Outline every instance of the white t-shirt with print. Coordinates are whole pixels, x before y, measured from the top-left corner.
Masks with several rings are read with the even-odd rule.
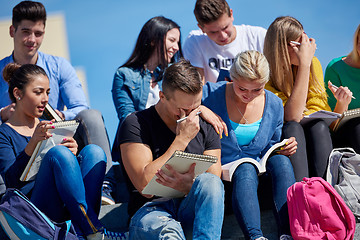
[[[263,51],[264,41],[266,33],[266,29],[257,26],[241,25],[234,25],[236,29],[236,36],[235,40],[228,44],[223,46],[218,45],[213,41],[204,33],[200,29],[191,31],[188,36],[184,44],[183,49],[184,57],[190,61],[193,66],[205,69],[204,70],[205,76],[205,81],[216,82],[220,68],[229,70],[233,62],[236,55],[242,51],[251,50]]]

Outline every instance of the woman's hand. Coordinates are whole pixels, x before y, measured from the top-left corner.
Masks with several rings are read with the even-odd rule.
[[[294,154],[296,152],[297,148],[297,144],[298,144],[295,138],[296,137],[290,137],[286,143],[286,145],[280,149],[279,154],[285,155],[286,156],[290,156]]]
[[[342,87],[344,86],[335,87],[329,80],[328,82],[328,88],[330,89],[337,101],[336,106],[334,110],[335,111],[341,114],[342,113],[348,109],[348,106],[350,103],[351,102],[353,93],[347,88],[349,87]]]
[[[35,129],[31,139],[35,142],[37,143],[38,142],[49,138],[52,136],[48,131],[48,129],[52,129],[56,128],[52,125],[54,123],[51,121],[41,121],[37,126]]]
[[[48,129],[52,129],[54,128],[53,123],[52,121],[41,121],[36,127],[31,138],[28,143],[24,150],[27,155],[30,156],[31,156],[36,147],[36,146],[38,143],[38,142],[49,138],[53,136],[48,132]]]
[[[68,138],[64,138],[60,145],[62,145],[66,147],[76,156],[78,148],[77,142],[76,142],[74,138],[70,137],[66,137]]]
[[[226,137],[227,135],[228,137],[228,130],[226,124],[221,118],[221,117],[216,114],[208,108],[202,105],[199,108],[201,112],[201,116],[204,120],[212,125],[217,133],[221,136],[219,137],[222,138],[222,133],[224,133]]]
[[[311,38],[310,38],[304,33],[302,33],[301,44],[299,46],[295,44],[290,42],[290,45],[293,49],[298,58],[299,62],[299,66],[302,65],[309,67],[310,67],[313,58],[316,50],[316,46],[315,39]]]

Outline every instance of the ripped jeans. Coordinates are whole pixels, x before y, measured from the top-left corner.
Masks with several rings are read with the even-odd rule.
[[[187,196],[183,198],[172,199],[164,201],[158,201],[148,202],[135,213],[131,220],[129,230],[129,239],[145,239],[149,240],[168,239],[186,239],[183,231],[192,231],[193,239],[220,239],[224,213],[224,187],[219,177],[209,173],[205,173],[200,175],[196,178],[191,190]]]

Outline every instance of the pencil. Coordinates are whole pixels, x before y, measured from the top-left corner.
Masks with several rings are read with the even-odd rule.
[[[179,123],[187,119],[188,116],[184,117],[180,119],[179,119],[175,122]],[[200,111],[195,114],[197,115],[201,114],[201,111]]]
[[[336,89],[338,89],[338,87],[331,83],[331,86],[335,88]],[[355,99],[357,99],[353,96],[350,98]]]

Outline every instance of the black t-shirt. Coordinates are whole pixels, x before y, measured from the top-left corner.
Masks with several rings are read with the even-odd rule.
[[[132,142],[133,143],[142,143],[148,145],[152,151],[153,159],[156,159],[166,152],[176,137],[176,134],[170,130],[160,117],[154,106],[142,111],[133,113],[126,118],[121,127],[119,140],[120,144]],[[212,126],[201,118],[199,119],[200,129],[197,135],[190,142],[184,152],[203,154],[204,150],[220,149],[221,145],[219,135],[217,134]],[[127,178],[127,182],[130,192],[130,199],[128,207],[129,215],[131,216],[146,202],[151,200],[140,195],[135,189],[128,177]]]

